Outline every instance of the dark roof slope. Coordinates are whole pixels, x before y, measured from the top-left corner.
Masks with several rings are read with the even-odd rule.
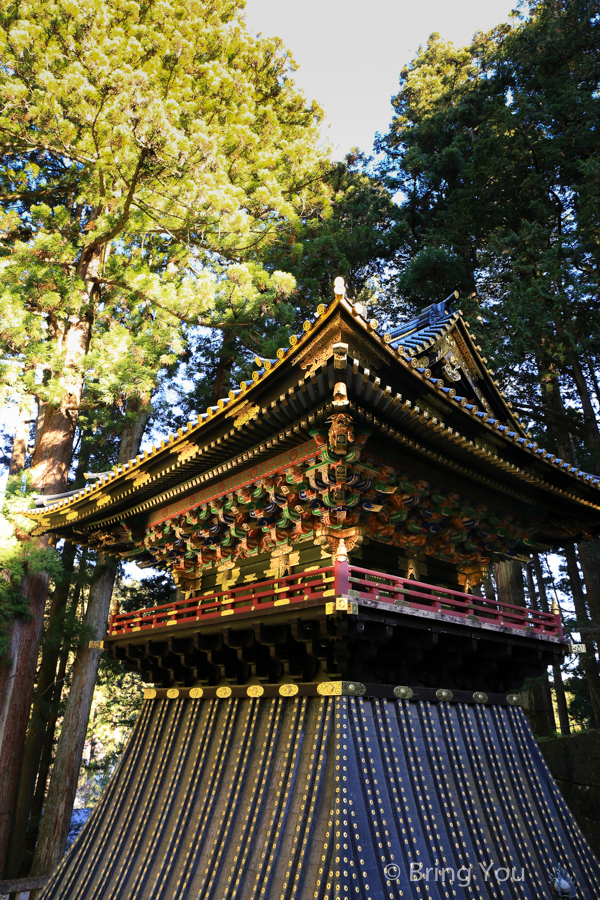
[[[600,867],[552,779],[521,710],[494,705],[338,697],[183,699],[189,692],[175,690],[170,698],[146,700],[122,759],[84,829],[43,892],[43,900],[142,900],[187,900],[192,897],[237,900],[265,897],[309,898],[446,898],[551,897],[548,884],[558,864],[575,883],[580,900],[600,897]]]

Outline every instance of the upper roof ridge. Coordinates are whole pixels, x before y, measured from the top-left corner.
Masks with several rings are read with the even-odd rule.
[[[416,317],[392,330],[389,334],[392,343],[395,343],[403,338],[407,338],[417,332],[425,330],[429,331],[432,327],[437,330],[448,323],[455,314],[450,303],[454,299],[458,299],[459,293],[455,291],[444,300],[430,305],[424,308]]]

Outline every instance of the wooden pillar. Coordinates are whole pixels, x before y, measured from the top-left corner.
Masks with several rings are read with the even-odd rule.
[[[335,596],[347,596],[349,588],[349,563],[346,546],[343,537],[339,542],[335,555],[334,564],[334,584]]]
[[[499,602],[524,607],[525,605],[525,598],[523,576],[521,563],[514,560],[503,560],[495,564],[495,571]]]

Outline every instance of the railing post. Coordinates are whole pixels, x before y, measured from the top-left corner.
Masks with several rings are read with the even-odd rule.
[[[109,626],[108,633],[112,635],[113,626],[115,622],[116,618],[120,612],[119,601],[118,597],[115,592],[113,596],[113,601],[110,613]]]
[[[343,537],[339,541],[334,561],[334,584],[335,596],[347,596],[349,588],[349,563],[346,546]]]
[[[557,629],[557,633],[560,638],[564,637],[563,636],[562,621],[561,613],[557,598],[555,597],[552,601],[551,607],[551,611],[554,618]]]

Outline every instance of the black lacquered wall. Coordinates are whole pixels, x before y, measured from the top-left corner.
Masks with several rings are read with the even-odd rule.
[[[80,837],[44,891],[43,898],[182,900],[201,897],[222,900],[365,898],[550,898],[549,880],[558,864],[578,888],[577,896],[591,900],[600,896],[600,869],[553,782],[520,709],[487,705],[345,697],[301,696],[296,697],[147,700],[119,766]]]

